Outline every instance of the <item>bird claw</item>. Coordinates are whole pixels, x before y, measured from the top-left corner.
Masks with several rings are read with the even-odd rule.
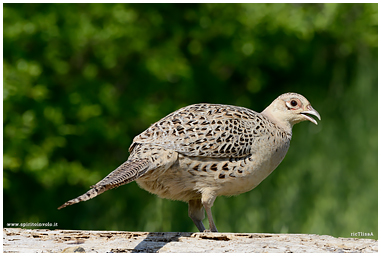
[[[215,230],[205,229],[203,232],[204,233],[215,233],[219,231]]]

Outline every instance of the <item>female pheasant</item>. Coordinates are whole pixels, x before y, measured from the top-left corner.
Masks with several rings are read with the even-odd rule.
[[[142,188],[160,197],[188,202],[188,214],[200,232],[205,231],[203,223],[205,209],[208,218],[210,231],[217,232],[212,215],[211,208],[217,196],[223,195],[228,196],[240,194],[252,190],[278,166],[287,153],[290,143],[293,125],[302,121],[307,120],[317,124],[316,120],[308,115],[315,115],[320,121],[320,115],[302,95],[294,93],[285,93],[278,97],[263,111],[259,113],[243,107],[215,104],[195,104],[180,109],[166,116],[135,137],[129,149],[130,153],[128,160],[95,185],[86,193],[63,204],[58,209],[83,201],[89,200],[110,189],[126,184],[135,180]]]

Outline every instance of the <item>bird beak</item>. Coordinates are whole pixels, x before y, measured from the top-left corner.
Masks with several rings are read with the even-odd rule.
[[[313,109],[311,105],[306,106],[307,110],[300,113],[301,114],[303,115],[305,119],[310,121],[317,125],[318,124],[316,120],[313,118],[307,115],[307,114],[316,116],[320,121],[321,119],[320,114],[314,109]]]

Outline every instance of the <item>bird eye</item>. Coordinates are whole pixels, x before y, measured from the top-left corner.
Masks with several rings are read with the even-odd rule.
[[[292,107],[294,107],[298,105],[297,101],[295,100],[291,100],[291,102],[290,102]]]

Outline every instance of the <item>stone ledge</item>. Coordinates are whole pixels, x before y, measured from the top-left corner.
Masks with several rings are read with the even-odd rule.
[[[238,253],[256,252],[267,253],[279,253],[292,252],[296,253],[311,252],[357,252],[378,253],[378,241],[371,239],[345,238],[335,238],[327,235],[295,234],[273,234],[251,233],[201,233],[179,232],[168,232],[164,233],[154,232],[89,231],[79,230],[57,230],[37,229],[3,228],[3,252],[28,253],[46,252],[50,253],[65,252],[95,252],[99,253],[116,252],[128,253],[135,252],[186,253],[191,252],[196,253],[219,253],[223,252]]]

